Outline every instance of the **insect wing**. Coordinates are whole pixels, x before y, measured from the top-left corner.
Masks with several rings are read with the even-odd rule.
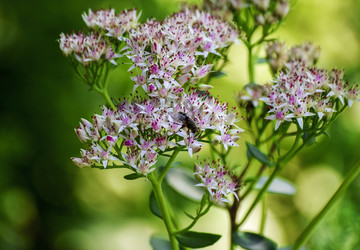
[[[185,112],[190,118],[195,119],[194,115],[195,111],[195,110],[189,99],[186,99],[185,102]]]
[[[180,112],[178,113],[170,113],[170,116],[173,122],[176,122],[180,124],[180,125],[184,125],[185,122],[186,124],[186,115],[184,113]]]

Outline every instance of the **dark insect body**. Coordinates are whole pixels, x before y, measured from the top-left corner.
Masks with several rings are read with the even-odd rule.
[[[172,114],[172,118],[182,124],[182,127],[184,127],[188,128],[191,132],[195,134],[198,130],[198,128],[195,123],[193,119],[191,119],[188,115],[183,112],[180,112]]]

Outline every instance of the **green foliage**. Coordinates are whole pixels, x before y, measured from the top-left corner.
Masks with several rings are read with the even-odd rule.
[[[296,187],[289,181],[279,177],[276,177],[267,189],[266,192],[274,194],[288,195],[291,196],[295,194],[296,192]],[[268,176],[262,176],[255,185],[254,188],[256,190],[261,190],[263,186],[266,182],[268,180]]]
[[[265,164],[270,167],[274,166],[274,163],[272,162],[271,161],[265,153],[264,153],[254,145],[248,142],[246,142],[247,150],[248,148],[247,155],[249,160],[251,158],[249,157],[254,157],[259,161],[264,164]]]
[[[221,235],[207,233],[199,232],[189,231],[182,234],[176,236],[176,237],[180,244],[186,247],[196,248],[200,248],[212,245],[221,238]]]
[[[250,250],[276,250],[277,248],[277,244],[271,240],[261,235],[253,233],[247,232],[240,232],[238,231],[233,233],[232,237],[233,241],[233,243],[240,246],[245,249]]]

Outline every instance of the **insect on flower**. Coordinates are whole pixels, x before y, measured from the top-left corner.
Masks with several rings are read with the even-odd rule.
[[[182,129],[184,127],[188,128],[191,132],[195,134],[198,130],[198,128],[193,119],[189,117],[186,113],[182,112],[177,112],[179,113],[174,113],[170,114],[173,120],[180,123],[182,125]]]
[[[195,121],[193,110],[194,110],[189,100],[186,100],[185,105],[186,112],[182,112],[172,113],[170,115],[173,120],[183,126],[181,127],[183,128],[185,127],[189,129],[194,135],[197,131],[198,132],[199,129],[196,124]]]

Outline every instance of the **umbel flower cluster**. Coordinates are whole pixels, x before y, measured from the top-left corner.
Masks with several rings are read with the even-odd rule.
[[[205,187],[208,191],[214,203],[224,202],[228,202],[230,201],[226,198],[231,193],[238,199],[236,192],[239,188],[239,184],[237,178],[222,165],[214,161],[210,162],[205,161],[204,159],[204,163],[195,164],[195,176],[199,179],[201,183],[196,185]]]
[[[194,86],[198,81],[209,73],[213,65],[205,63],[209,54],[221,56],[222,51],[237,39],[238,33],[235,28],[220,19],[202,11],[191,11],[187,9],[168,17],[161,22],[152,19],[132,30],[129,35],[129,39],[125,39],[127,44],[123,50],[125,55],[131,60],[132,64],[129,70],[135,75],[131,79],[135,82],[134,89],[140,86],[150,95],[158,95],[162,97],[169,94],[175,96],[182,91],[183,85],[187,83]]]
[[[252,16],[258,25],[265,26],[277,23],[286,17],[290,9],[290,5],[288,0],[204,0],[203,3],[202,8],[211,13],[215,15],[223,16],[225,18],[229,20],[234,19],[234,14],[241,12],[246,9],[251,9]]]
[[[246,88],[248,95],[241,96],[240,99],[252,102],[255,108],[261,100],[268,106],[268,115],[265,119],[276,121],[275,126],[276,131],[283,122],[295,122],[299,125],[300,129],[304,129],[304,118],[317,115],[318,120],[329,120],[334,112],[338,112],[347,106],[351,107],[353,102],[359,93],[359,89],[357,85],[351,86],[343,80],[343,70],[338,70],[334,69],[330,72],[314,67],[308,67],[306,61],[300,60],[286,62],[286,69],[282,70],[273,81],[273,83],[262,86],[250,86]]]
[[[115,9],[106,10],[102,9],[94,12],[90,10],[88,14],[84,13],[83,16],[83,20],[92,32],[88,34],[82,32],[70,34],[66,34],[62,33],[59,40],[60,48],[66,57],[72,58],[73,57],[85,67],[89,67],[91,62],[98,63],[102,62],[102,60],[111,62],[112,64],[117,65],[114,59],[121,57],[121,55],[115,52],[118,45],[117,43],[111,44],[107,36],[119,38],[126,35],[129,30],[137,25],[139,16],[135,9],[127,11],[126,10],[119,14],[115,14]]]
[[[118,101],[114,108],[102,107],[102,114],[95,114],[90,122],[84,118],[75,130],[80,141],[89,145],[87,149],[81,149],[81,158],[73,157],[73,162],[80,167],[97,166],[107,167],[123,165],[141,175],[147,175],[155,170],[158,156],[166,156],[173,151],[188,151],[190,156],[200,151],[209,135],[213,135],[211,143],[221,144],[226,150],[231,146],[237,146],[236,142],[243,130],[235,125],[237,121],[235,108],[229,110],[227,103],[222,103],[207,92],[196,90],[198,80],[209,74],[213,64],[205,63],[211,57],[219,57],[230,44],[236,41],[238,34],[235,28],[206,12],[185,10],[170,16],[161,22],[152,19],[138,25],[138,16],[135,11],[125,11],[118,15],[111,9],[107,10],[90,11],[82,16],[88,27],[99,34],[99,40],[103,36],[108,38],[103,46],[114,49],[118,54],[114,54],[111,60],[99,53],[96,58],[104,58],[115,64],[114,58],[125,56],[130,60],[130,69],[134,83],[133,91],[137,93],[132,99],[126,98]],[[94,42],[87,42],[86,45],[92,47],[80,50],[66,51],[68,47],[72,48],[81,43],[71,39],[74,35],[62,35],[60,39],[60,47],[67,57],[73,52],[74,57],[79,60],[90,50],[100,51]],[[236,184],[223,180],[216,191],[208,189],[214,201],[223,201],[228,193],[235,193]],[[97,62],[97,60],[81,60],[86,62]],[[136,90],[140,85],[142,94]],[[119,48],[122,42],[124,47]]]
[[[63,52],[65,56],[73,55],[77,61],[78,61],[84,66],[89,66],[91,61],[97,63],[103,59],[117,65],[114,59],[120,57],[120,55],[115,53],[113,49],[109,43],[100,35],[96,33],[92,33],[89,35],[82,33],[75,33],[66,35],[62,33],[60,36],[60,48]]]
[[[242,130],[235,127],[236,114],[233,110],[227,111],[227,104],[221,103],[216,99],[207,95],[199,95],[199,92],[191,92],[187,96],[184,92],[181,98],[176,100],[153,98],[134,98],[130,103],[126,98],[118,104],[115,111],[104,106],[102,115],[95,114],[92,122],[83,119],[76,131],[80,141],[90,143],[89,150],[81,149],[82,158],[71,158],[79,167],[91,166],[98,162],[106,168],[110,161],[121,162],[141,174],[146,175],[151,172],[158,156],[174,150],[183,148],[188,151],[190,155],[201,150],[203,143],[199,141],[202,135],[210,133],[216,133],[216,140],[227,148],[227,146],[237,146],[236,142]],[[191,119],[196,127],[184,127],[184,119]]]
[[[286,68],[286,63],[293,61],[302,61],[307,66],[311,66],[315,65],[319,58],[320,54],[320,47],[313,44],[309,42],[305,42],[302,44],[293,46],[289,49],[287,49],[285,42],[275,41],[270,43],[269,43],[266,49],[267,60],[269,61],[269,64],[272,71],[275,75],[279,70]]]
[[[300,130],[304,130],[304,119],[317,116],[317,121],[325,121],[330,120],[334,112],[342,111],[347,106],[351,107],[353,102],[359,94],[359,89],[357,85],[350,86],[343,78],[344,72],[341,70],[334,69],[330,72],[324,69],[320,69],[314,66],[319,58],[320,48],[308,42],[294,46],[287,50],[285,42],[272,42],[267,47],[266,52],[270,67],[275,76],[271,83],[264,85],[249,84],[245,89],[245,93],[239,93],[238,100],[241,106],[246,106],[250,102],[255,109],[261,102],[265,103],[268,109],[265,119],[270,120],[275,120],[275,131],[285,122],[293,122],[299,125]]]

